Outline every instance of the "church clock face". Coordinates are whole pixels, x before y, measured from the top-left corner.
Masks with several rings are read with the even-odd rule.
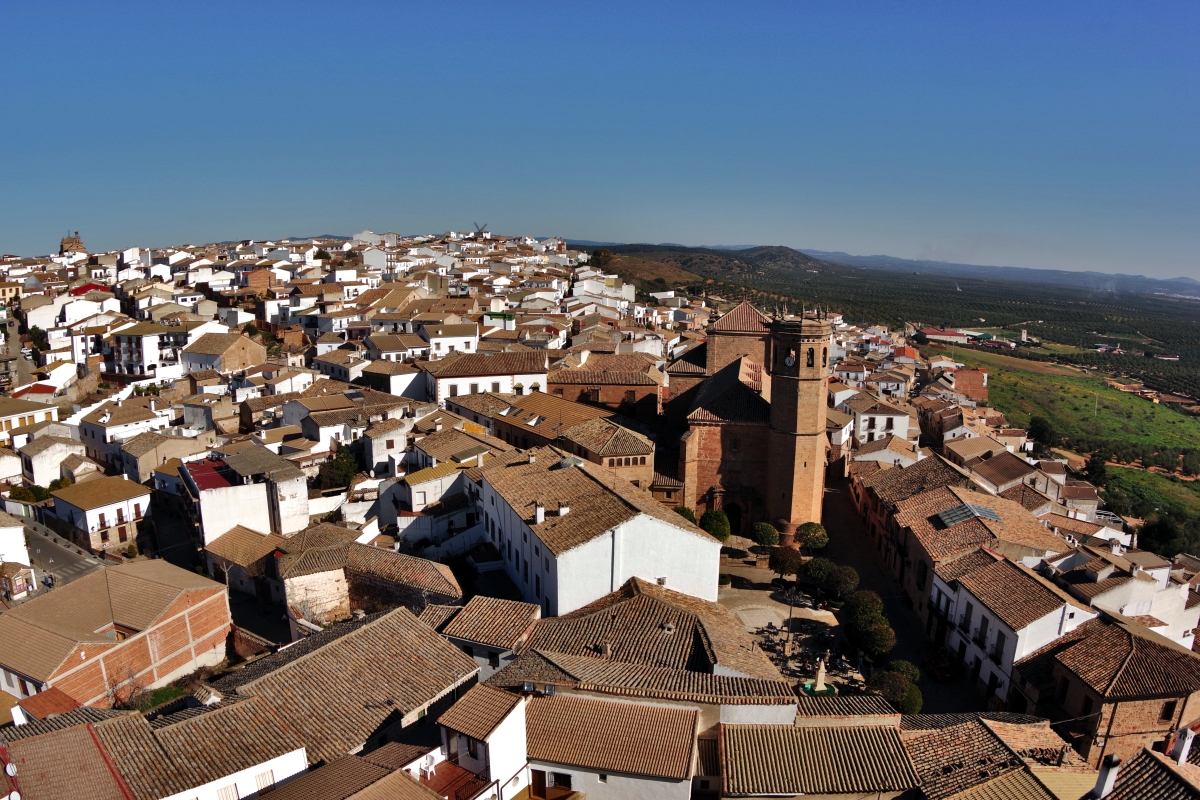
[[[796,362],[794,351],[789,351],[789,353],[785,359],[785,365],[789,367],[794,367]]]
[[[793,346],[785,346],[779,350],[777,357],[776,368],[776,373],[784,376],[795,377],[798,375],[798,356],[797,349]]]

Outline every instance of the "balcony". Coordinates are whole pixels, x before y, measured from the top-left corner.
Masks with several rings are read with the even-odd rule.
[[[421,775],[420,782],[438,794],[451,800],[472,800],[492,784],[485,776],[474,773],[449,760],[438,763],[432,772]]]
[[[1003,651],[994,647],[986,652],[988,657],[997,667],[1003,667],[1004,655]]]
[[[987,647],[987,634],[986,630],[981,630],[977,628],[972,634],[971,637],[972,641],[982,650],[986,651]]]
[[[960,617],[957,624],[958,629],[964,633],[969,633],[971,625],[969,616],[963,615],[965,616]]]

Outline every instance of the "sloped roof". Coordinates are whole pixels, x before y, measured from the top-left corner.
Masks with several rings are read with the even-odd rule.
[[[224,560],[245,568],[251,567],[277,550],[286,550],[289,541],[283,537],[270,533],[266,534],[238,525],[218,537],[204,547],[208,552]]]
[[[490,684],[519,691],[525,682],[546,683],[599,694],[697,703],[731,705],[793,705],[797,696],[783,680],[754,677],[737,677],[649,664],[633,663],[583,655],[571,655],[540,650],[529,650],[487,680]]]
[[[1088,621],[1063,637],[1017,662],[1022,677],[1046,688],[1053,681],[1053,663],[1057,662],[1072,672],[1101,696],[1114,700],[1141,697],[1182,697],[1195,691],[1200,684],[1200,656],[1173,641],[1113,612],[1103,611],[1099,618]]]
[[[581,767],[604,772],[615,772],[685,781],[692,773],[692,758],[698,715],[696,710],[597,700],[566,696],[530,698],[526,710],[526,735],[528,756],[533,760]]]
[[[709,331],[745,333],[770,333],[770,318],[760,312],[749,303],[745,301],[723,315],[709,326]]]
[[[782,725],[722,725],[721,730],[723,792],[728,795],[871,795],[879,793],[899,792],[918,786],[918,776],[895,727],[797,727]]]
[[[564,451],[543,446],[524,453],[511,452],[497,458],[484,467],[483,476],[508,505],[522,518],[542,543],[556,555],[566,552],[639,515],[646,515],[708,541],[714,541],[711,536],[658,502],[648,491],[635,487],[623,478],[593,463],[570,458]],[[548,510],[543,523],[535,523],[535,506],[540,502]],[[560,506],[570,507],[569,513],[563,516],[556,513]]]
[[[747,371],[749,362],[741,357],[724,367],[701,383],[687,416],[690,421],[715,422],[733,422],[763,424],[770,422],[770,404],[760,393],[749,386],[742,374]]]
[[[779,680],[779,671],[754,643],[739,620],[723,606],[661,587],[632,577],[620,589],[568,614],[538,621],[523,651],[540,650],[571,655],[596,656],[606,644],[614,661],[708,672],[718,665],[739,674],[770,680]]]
[[[475,662],[403,608],[398,608],[237,687],[238,695],[264,697],[298,733],[308,749],[309,762],[331,761],[359,747],[386,720],[415,711],[467,681],[479,671]]]
[[[536,620],[540,618],[540,606],[536,604],[482,596],[475,596],[441,630],[442,635],[510,650],[515,649],[531,630]]]
[[[477,684],[471,689],[437,720],[439,724],[478,741],[485,740],[492,732],[522,701],[522,696],[485,684]]]
[[[94,632],[114,623],[142,631],[150,627],[183,593],[191,591],[224,592],[223,586],[207,578],[174,566],[162,559],[133,562],[98,570],[0,614],[0,662],[17,672],[39,681],[47,681],[78,643],[91,643],[113,646],[114,640]]]

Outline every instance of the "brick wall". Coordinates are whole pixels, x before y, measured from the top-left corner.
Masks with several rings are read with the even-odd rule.
[[[205,665],[213,659],[212,650],[223,646],[231,626],[227,599],[223,587],[188,592],[173,604],[153,626],[118,643],[79,645],[47,683],[59,688],[83,704],[104,707],[111,705],[109,691],[112,686],[133,684],[142,688],[156,688],[174,679],[175,673]]]
[[[694,508],[697,518],[711,506],[717,507],[709,493],[711,487],[716,486],[735,493],[737,497],[723,498],[721,505],[736,502],[741,510],[742,532],[747,531],[754,522],[763,518],[761,488],[767,486],[769,427],[765,424],[713,424],[695,423],[681,442],[679,473],[684,482],[684,491],[680,504]],[[758,499],[751,506],[747,493]]]

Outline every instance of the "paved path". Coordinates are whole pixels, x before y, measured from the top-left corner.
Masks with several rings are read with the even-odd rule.
[[[80,578],[103,566],[100,560],[88,554],[85,549],[81,555],[79,548],[37,522],[25,519],[26,537],[31,564],[37,568],[39,580],[43,574],[52,574],[56,585],[61,586]]]
[[[884,603],[884,612],[897,635],[897,645],[889,655],[892,659],[904,659],[920,667],[922,661],[936,650],[920,628],[916,614],[905,605],[902,587],[881,567],[872,543],[850,497],[848,484],[844,479],[826,490],[823,521],[831,539],[824,555],[834,561],[854,567],[860,575],[860,589],[872,590],[880,595]],[[946,713],[984,710],[982,698],[962,681],[949,684],[936,683],[922,671],[919,687],[924,697],[923,713]]]

